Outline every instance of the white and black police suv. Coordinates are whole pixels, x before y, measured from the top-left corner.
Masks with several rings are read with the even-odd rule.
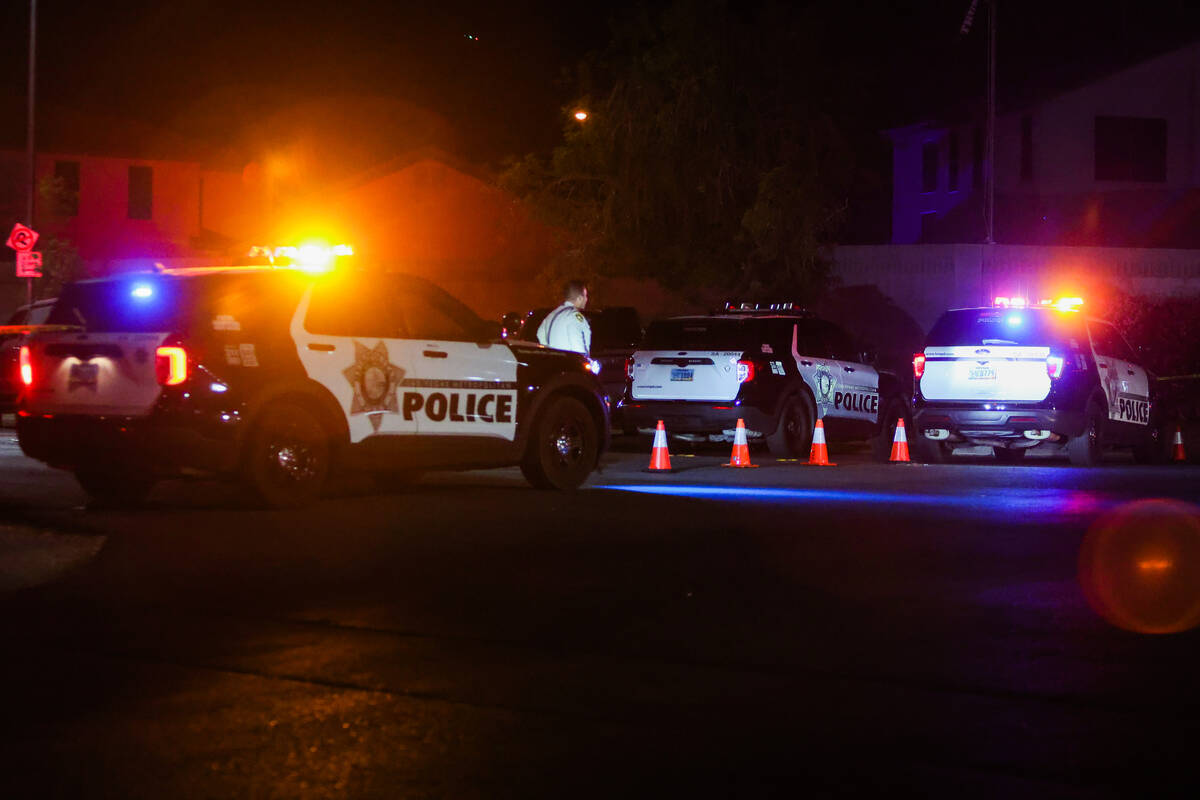
[[[732,441],[738,418],[744,419],[748,441],[764,441],[772,454],[781,457],[808,457],[816,419],[823,418],[827,439],[872,439],[875,456],[887,459],[897,419],[908,416],[907,381],[867,363],[873,359],[853,346],[851,337],[835,325],[785,303],[764,307],[728,304],[722,314],[677,317],[652,322],[627,366],[627,388],[620,405],[624,423],[646,433],[662,419],[671,437],[708,441]]]
[[[1167,447],[1163,416],[1155,390],[1155,380],[1114,326],[1079,312],[1080,298],[1065,298],[1032,306],[1020,299],[998,298],[992,307],[947,310],[929,331],[924,350],[913,357],[916,452],[927,461],[942,461],[957,446],[990,446],[1001,463],[1015,463],[1032,447],[1063,449],[1073,464],[1088,466],[1098,464],[1107,446],[1131,447],[1138,462],[1157,462],[1165,456]]]
[[[269,506],[301,505],[319,496],[333,470],[343,467],[374,473],[383,481],[404,481],[420,471],[519,465],[527,479],[538,488],[577,488],[592,471],[609,439],[608,412],[598,384],[581,355],[498,339],[499,331],[442,290],[416,276],[339,270],[321,276],[280,268],[204,268],[129,275],[67,284],[49,317],[49,330],[33,334],[22,349],[18,431],[21,448],[31,457],[73,472],[92,497],[121,503],[139,500],[159,478],[197,473],[240,478]]]

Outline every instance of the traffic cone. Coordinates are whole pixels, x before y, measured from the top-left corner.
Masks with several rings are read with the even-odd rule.
[[[900,417],[897,422],[889,462],[910,462],[909,451],[906,435],[905,425],[903,417]]]
[[[744,420],[740,417],[737,421],[735,435],[735,439],[732,450],[730,461],[721,466],[741,468],[757,468],[750,461],[749,451],[745,429]]]
[[[825,466],[834,466],[837,465],[829,461],[827,446],[825,438],[823,420],[818,418],[815,425],[808,465]]]
[[[671,471],[670,459],[667,444],[667,438],[663,420],[658,420],[653,443],[649,467],[649,471]]]
[[[1173,451],[1172,460],[1175,462],[1183,462],[1187,460],[1186,458],[1181,430],[1181,427],[1177,425],[1173,440]]]

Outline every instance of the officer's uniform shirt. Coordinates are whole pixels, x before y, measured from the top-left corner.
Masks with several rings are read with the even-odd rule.
[[[537,336],[539,343],[552,348],[580,352],[586,356],[590,354],[591,332],[589,323],[583,313],[570,302],[565,302],[545,317],[538,329]]]

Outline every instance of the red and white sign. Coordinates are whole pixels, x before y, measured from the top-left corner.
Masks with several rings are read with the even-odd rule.
[[[43,277],[41,270],[43,262],[42,257],[42,253],[34,251],[28,252],[18,252],[16,256],[16,277],[21,278],[38,278]]]
[[[13,228],[7,241],[7,246],[13,249],[19,253],[32,251],[39,237],[38,233],[32,229],[17,222]]]

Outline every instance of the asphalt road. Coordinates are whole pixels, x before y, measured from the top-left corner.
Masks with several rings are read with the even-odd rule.
[[[1193,631],[1156,635],[1131,631],[1187,627],[1200,618],[1200,524],[1186,508],[1127,504],[1148,498],[1200,499],[1200,467],[1143,468],[1121,463],[1086,471],[1048,460],[1004,468],[981,459],[939,466],[873,465],[861,453],[833,451],[838,467],[815,468],[756,455],[757,470],[722,469],[720,451],[672,455],[676,473],[647,474],[645,441],[613,454],[584,490],[570,494],[535,492],[512,470],[441,475],[385,495],[351,482],[313,508],[295,512],[255,511],[227,487],[201,483],[165,483],[144,511],[89,511],[71,477],[30,463],[0,432],[0,674],[5,698],[0,719],[0,797],[239,797],[824,796],[906,792],[945,796],[1125,796],[1200,789],[1193,752],[1200,733],[1200,637]]]

